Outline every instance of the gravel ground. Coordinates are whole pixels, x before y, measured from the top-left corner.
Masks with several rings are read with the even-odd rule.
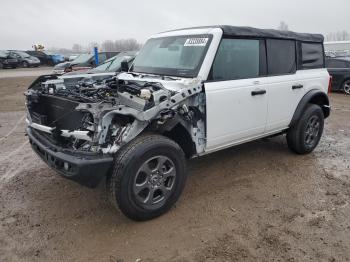
[[[313,153],[305,156],[295,155],[288,150],[284,137],[261,140],[215,153],[204,157],[189,161],[190,174],[183,194],[176,206],[167,214],[155,220],[139,223],[128,220],[119,211],[112,208],[107,202],[103,183],[96,189],[88,189],[61,177],[47,167],[31,150],[24,135],[23,93],[33,77],[0,79],[0,209],[0,261],[182,261],[350,261],[350,97],[342,94],[331,94],[333,109],[331,116],[326,122],[325,132],[320,144]]]

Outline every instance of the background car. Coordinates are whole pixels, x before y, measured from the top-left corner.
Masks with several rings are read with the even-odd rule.
[[[337,57],[335,58],[327,58],[326,61],[326,66],[330,75],[332,76],[332,90],[336,91],[339,90],[343,91],[347,94],[350,95],[350,57]]]
[[[50,66],[58,64],[65,61],[65,59],[63,55],[55,54],[51,54],[50,52],[46,51],[39,51],[29,50],[25,52],[39,59],[41,64],[44,65],[50,65]]]
[[[70,62],[66,62],[58,64],[54,67],[53,73],[56,74],[63,74],[69,72],[90,69],[96,66],[94,56],[94,54],[81,54],[74,60]],[[107,60],[108,59],[120,53],[121,52],[102,52],[98,53],[99,62],[100,64]]]
[[[67,75],[90,74],[104,73],[107,72],[119,72],[121,69],[121,62],[125,61],[128,62],[129,66],[130,66],[135,57],[137,53],[137,51],[129,51],[127,52],[122,52],[115,56],[105,61],[105,62],[94,68],[85,70],[74,71],[64,74]]]
[[[0,69],[7,68],[16,68],[18,66],[18,62],[17,58],[11,55],[8,51],[4,51],[0,50]]]
[[[20,66],[25,67],[38,67],[40,64],[40,60],[37,58],[26,53],[22,51],[14,50],[8,50],[11,56],[16,57]]]
[[[68,56],[68,61],[72,61],[79,57],[81,55],[79,54],[72,54]]]

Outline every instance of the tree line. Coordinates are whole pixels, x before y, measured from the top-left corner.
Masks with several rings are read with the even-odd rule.
[[[333,32],[326,34],[325,37],[325,41],[345,41],[350,40],[350,35],[348,31],[344,30],[341,31]],[[282,20],[277,28],[278,30],[282,30],[287,31],[289,30],[289,26],[283,21]]]
[[[139,50],[142,46],[142,44],[137,41],[138,40],[131,38],[127,38],[129,39],[107,40],[103,41],[102,43],[92,42],[85,46],[77,43],[73,44],[72,48],[59,48],[53,47],[49,48],[49,52],[50,51],[62,54],[81,53],[87,53],[92,52],[94,47],[98,47],[99,52],[100,51],[135,51]]]
[[[72,51],[78,53],[89,51],[93,49],[94,47],[98,47],[99,51],[135,51],[140,49],[142,45],[142,44],[137,41],[136,39],[130,38],[128,39],[119,39],[114,41],[110,40],[106,40],[99,44],[95,42],[91,42],[87,47],[83,47],[82,45],[78,44],[74,44],[72,47]]]

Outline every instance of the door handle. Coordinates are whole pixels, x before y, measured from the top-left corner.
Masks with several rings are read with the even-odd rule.
[[[299,89],[303,88],[303,85],[301,84],[295,84],[297,85],[293,85],[292,87],[293,91],[295,89]]]
[[[251,95],[254,96],[258,95],[262,95],[266,93],[266,90],[258,89],[259,90],[255,90],[251,92]]]

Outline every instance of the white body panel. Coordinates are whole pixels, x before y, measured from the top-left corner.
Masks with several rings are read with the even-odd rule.
[[[298,74],[289,74],[291,75],[286,75],[266,77],[260,79],[262,85],[267,89],[268,95],[268,110],[267,119],[266,132],[287,128],[291,120],[295,110],[300,100],[305,94],[305,88],[291,89],[295,85],[302,85],[303,80],[299,78]]]
[[[312,70],[299,70],[294,74],[279,76],[264,77],[251,79],[211,82],[205,83],[207,118],[207,138],[206,153],[211,152],[234,145],[239,144],[273,134],[277,133],[288,128],[294,113],[302,97],[310,90],[315,89],[327,93],[329,77],[328,73],[326,69],[314,69]],[[251,91],[259,89],[266,90],[266,95],[251,96]],[[293,85],[301,85],[304,87],[297,89],[292,89]]]
[[[328,72],[326,68],[321,68],[323,69],[317,69],[301,70],[297,72],[297,76],[298,76],[300,82],[302,83],[304,87],[305,93],[313,89],[317,89],[327,94],[328,90],[329,78],[330,77]]]
[[[315,69],[311,70],[298,70],[295,74],[280,76],[261,78],[261,83],[267,87],[268,93],[268,112],[266,132],[287,128],[300,101],[305,94],[312,89],[317,89],[326,93],[328,85],[329,77],[328,73],[326,69]],[[301,85],[303,88],[293,89],[293,85]]]
[[[207,142],[206,151],[215,150],[219,148],[224,147],[238,141],[242,140],[264,133],[266,122],[268,101],[266,94],[262,95],[252,96],[251,93],[254,90],[260,89],[260,85],[256,83],[258,79],[245,79],[243,80],[237,80],[214,82],[210,82],[205,84],[207,116]]]

